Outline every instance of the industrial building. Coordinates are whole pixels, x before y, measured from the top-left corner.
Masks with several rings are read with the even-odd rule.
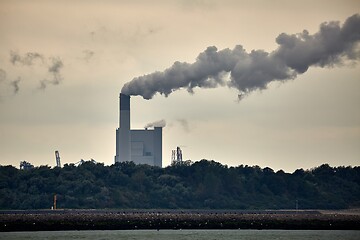
[[[157,166],[162,167],[162,127],[154,127],[154,129],[149,129],[147,128],[139,130],[130,130],[130,96],[124,94],[120,94],[120,112],[119,127],[116,131],[116,149],[115,162],[121,162],[132,161],[136,164],[147,164],[153,166]]]

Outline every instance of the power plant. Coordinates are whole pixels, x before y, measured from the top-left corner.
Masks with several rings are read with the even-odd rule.
[[[130,125],[130,96],[120,93],[120,108],[119,127],[116,131],[116,149],[115,162],[123,162],[132,161],[136,164],[147,164],[153,166],[157,166],[162,167],[162,127],[155,126],[154,129],[150,129],[146,128],[143,130],[131,130]]]

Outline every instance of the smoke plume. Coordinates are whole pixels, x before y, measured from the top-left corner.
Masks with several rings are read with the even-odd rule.
[[[19,76],[17,79],[11,82],[10,81],[10,85],[14,88],[14,94],[17,94],[20,88],[19,89],[19,84],[21,80],[21,79]]]
[[[60,58],[52,58],[52,64],[48,69],[49,73],[53,74],[53,84],[57,85],[58,84],[59,84],[62,79],[62,77],[60,73],[61,68],[62,70],[63,64],[63,63]]]
[[[157,121],[150,123],[147,124],[144,128],[159,127],[165,127],[166,125],[166,121],[162,119],[162,120]]]
[[[18,53],[14,51],[11,51],[10,54],[10,61],[14,66],[16,63],[20,63],[20,64],[29,66],[34,64],[34,62],[38,59],[42,61],[43,63],[44,59],[43,55],[40,54],[35,52],[29,52],[25,54],[22,56]]]
[[[45,79],[40,81],[40,89],[44,89],[46,88],[48,84],[57,85],[61,82],[62,78],[63,79],[60,72],[63,66],[63,63],[60,58],[51,58],[52,64],[49,66],[48,71],[49,73],[53,75],[53,77],[51,80]]]
[[[55,85],[59,84],[63,78],[61,74],[61,71],[64,66],[62,60],[58,57],[45,57],[41,54],[36,52],[28,52],[24,54],[20,54],[16,51],[10,51],[10,61],[13,65],[22,66],[31,66],[36,64],[40,68],[47,67],[48,73],[53,77],[40,80],[40,84],[39,89],[45,89],[48,84]],[[14,81],[10,84],[14,86],[15,92],[16,94],[19,90],[19,84],[18,86],[19,81]],[[2,71],[0,71],[0,82],[2,78]]]
[[[358,60],[360,56],[358,45],[360,38],[360,14],[355,14],[347,19],[342,26],[337,22],[322,23],[318,32],[312,35],[305,29],[302,33],[294,34],[281,33],[275,40],[279,47],[270,53],[263,50],[253,50],[249,53],[239,44],[233,49],[228,49],[219,50],[212,45],[199,55],[194,63],[176,62],[169,68],[162,72],[156,72],[136,78],[124,85],[121,92],[128,95],[139,95],[146,99],[151,99],[157,92],[166,96],[179,89],[186,88],[188,92],[192,93],[195,87],[206,88],[213,88],[225,85],[229,87],[238,89],[240,100],[252,91],[266,89],[269,83],[273,81],[284,81],[296,78],[297,75],[306,72],[310,66],[331,67],[340,64],[345,60]],[[230,75],[230,81],[225,77]]]

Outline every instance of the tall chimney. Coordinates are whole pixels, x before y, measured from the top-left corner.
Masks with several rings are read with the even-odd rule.
[[[120,162],[131,161],[131,149],[130,120],[130,96],[120,93],[120,110],[119,123],[119,127],[116,131],[116,151],[115,162]]]
[[[162,127],[154,127],[154,165],[160,167],[162,167]]]

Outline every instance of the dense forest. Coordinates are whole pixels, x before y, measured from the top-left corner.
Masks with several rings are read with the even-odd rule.
[[[63,168],[42,166],[26,170],[20,170],[12,166],[0,166],[0,209],[49,209],[53,204],[54,193],[57,197],[57,208],[69,209],[80,208],[130,208],[137,209],[141,208],[202,209],[296,209],[338,209],[356,207],[360,207],[360,167],[330,167],[327,163],[311,170],[299,169],[292,173],[286,173],[282,170],[275,172],[270,168],[261,168],[257,166],[245,166],[229,167],[214,161],[203,160],[196,162],[188,162],[164,168],[154,167],[146,165],[136,165],[132,162],[120,163],[108,166],[91,162],[85,162],[78,166],[65,164]]]

